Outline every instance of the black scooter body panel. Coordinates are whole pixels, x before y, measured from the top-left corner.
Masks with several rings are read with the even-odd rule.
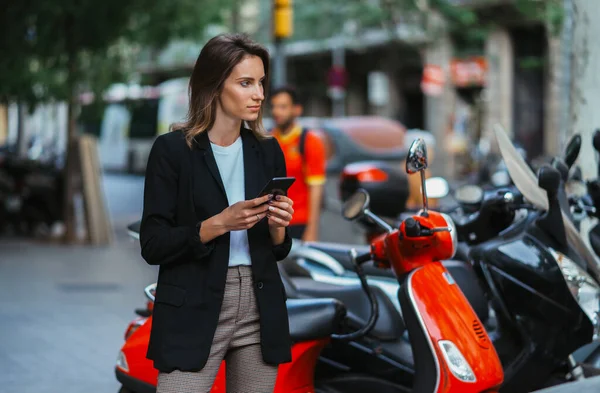
[[[473,247],[470,251],[470,258],[476,272],[487,286],[486,290],[493,300],[492,304],[497,314],[504,334],[510,334],[519,345],[513,348],[517,351],[499,352],[505,368],[505,382],[501,391],[514,393],[525,392],[541,387],[550,378],[553,373],[565,366],[565,361],[570,354],[592,340],[593,326],[570,292],[558,265],[550,251],[545,244],[549,244],[542,231],[530,230],[508,236]],[[575,262],[580,259],[571,249],[566,252]]]

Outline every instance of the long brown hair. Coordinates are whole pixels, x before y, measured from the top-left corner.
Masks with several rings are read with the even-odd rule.
[[[213,126],[216,116],[217,98],[221,91],[224,83],[231,73],[235,66],[248,56],[256,56],[261,58],[264,66],[265,76],[263,83],[264,92],[268,91],[269,71],[269,54],[265,47],[253,41],[245,34],[223,34],[214,37],[208,41],[201,51],[195,64],[189,83],[189,108],[186,122],[172,125],[171,130],[182,130],[185,135],[186,142],[190,148],[195,137],[201,133],[207,131]],[[267,137],[266,133],[262,124],[263,107],[261,106],[256,120],[247,122],[252,132],[257,138],[262,139]]]

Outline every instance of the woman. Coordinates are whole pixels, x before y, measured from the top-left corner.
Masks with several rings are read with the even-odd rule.
[[[227,392],[273,392],[278,364],[291,361],[291,346],[284,291],[276,262],[286,257],[292,245],[286,230],[293,213],[292,201],[285,196],[256,198],[270,178],[286,176],[284,156],[276,140],[263,135],[262,112],[265,86],[269,76],[269,58],[266,50],[243,35],[221,35],[210,40],[200,52],[190,80],[190,106],[187,123],[174,127],[173,131],[157,138],[152,148],[147,165],[144,195],[144,206],[140,234],[143,258],[150,264],[160,266],[148,356],[159,371],[157,392],[162,393],[209,392],[222,360],[226,360]]]

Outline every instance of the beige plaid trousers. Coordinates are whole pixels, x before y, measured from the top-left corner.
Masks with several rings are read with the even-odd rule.
[[[227,393],[272,393],[277,375],[278,366],[264,363],[261,353],[259,315],[254,289],[251,266],[237,266],[228,268],[226,286],[218,324],[212,344],[208,361],[205,367],[198,372],[182,372],[177,370],[170,373],[159,373],[157,393],[209,393],[222,361],[226,361],[226,379]]]

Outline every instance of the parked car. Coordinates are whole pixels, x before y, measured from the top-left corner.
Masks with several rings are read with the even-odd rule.
[[[320,133],[325,143],[327,158],[327,172],[339,173],[348,164],[353,162],[375,160],[401,162],[405,161],[408,145],[417,137],[425,137],[430,150],[434,149],[434,141],[430,133],[420,130],[407,130],[405,126],[397,121],[383,117],[375,116],[348,116],[350,117],[330,118],[304,117],[297,119],[300,125],[314,130]],[[266,118],[263,123],[268,130],[274,126],[272,119]]]

